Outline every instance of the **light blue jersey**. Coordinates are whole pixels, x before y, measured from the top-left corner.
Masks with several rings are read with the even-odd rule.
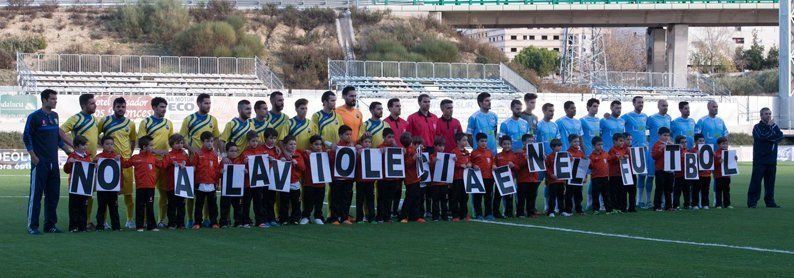
[[[588,115],[580,119],[583,135],[582,139],[584,148],[585,156],[589,157],[593,149],[592,140],[595,136],[600,136],[601,132],[600,123],[598,118]]]
[[[718,138],[723,137],[728,135],[728,131],[726,126],[724,122],[720,117],[716,117],[705,116],[699,120],[695,126],[695,134],[699,133],[703,134],[706,143],[711,145],[716,148],[716,142]]]
[[[557,124],[553,122],[543,120],[538,123],[537,127],[536,142],[543,142],[545,149],[546,155],[551,153],[550,141],[555,138],[559,139],[560,135]]]
[[[583,136],[582,130],[582,126],[580,121],[574,118],[570,118],[565,116],[556,121],[559,130],[560,138],[562,142],[562,149],[567,151],[570,146],[568,139],[568,136],[574,134],[579,136]]]
[[[505,135],[510,137],[512,142],[512,150],[517,152],[523,150],[523,143],[521,139],[524,134],[529,134],[531,130],[530,124],[525,120],[521,118],[515,119],[511,117],[502,122],[499,128],[500,133],[500,137]]]
[[[608,151],[612,148],[614,144],[612,139],[614,134],[621,133],[625,133],[625,121],[621,118],[609,117],[611,118],[605,118],[600,120],[600,124],[601,136],[603,140],[604,144],[604,150]]]
[[[668,114],[662,115],[657,113],[648,117],[647,122],[647,128],[649,131],[649,138],[650,136],[649,145],[655,144],[659,140],[659,136],[658,131],[661,127],[671,128],[671,118]],[[646,155],[649,176],[654,176],[655,170],[654,166],[654,162],[650,154],[650,148],[648,148]]]
[[[695,121],[691,118],[685,118],[679,117],[671,122],[671,133],[673,140],[680,135],[686,137],[687,148],[692,148],[694,145]]]
[[[625,129],[632,137],[631,147],[648,147],[648,143],[646,133],[647,115],[643,113],[638,114],[634,111],[632,111],[620,117],[625,121]]]
[[[497,126],[498,118],[496,114],[492,112],[483,113],[482,111],[478,111],[471,115],[468,121],[467,129],[467,133],[472,135],[475,139],[477,133],[483,133],[487,136],[488,140],[487,146],[492,153],[496,154],[497,146],[496,134],[497,130]],[[476,140],[474,144],[476,147]]]

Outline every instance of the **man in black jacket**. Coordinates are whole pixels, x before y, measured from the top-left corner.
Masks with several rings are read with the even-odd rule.
[[[761,189],[761,182],[763,179],[765,192],[764,201],[768,208],[779,208],[774,199],[774,186],[775,180],[778,149],[778,144],[784,137],[782,132],[776,123],[772,119],[770,108],[762,108],[760,112],[761,121],[753,127],[753,136],[754,140],[753,147],[753,166],[750,184],[749,186],[747,204],[749,208],[755,208],[760,197]]]

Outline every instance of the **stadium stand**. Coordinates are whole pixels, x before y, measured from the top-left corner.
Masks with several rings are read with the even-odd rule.
[[[128,94],[132,95],[147,94],[192,95],[203,93],[214,95],[265,95],[267,90],[283,88],[282,82],[259,58],[174,57],[170,56],[135,56],[68,54],[29,54],[17,53],[18,84],[22,87],[23,93],[37,93],[39,88],[51,88],[65,94],[91,93],[96,94]]]
[[[419,62],[328,60],[328,79],[330,88],[339,90],[345,86],[355,86],[360,95],[376,97],[397,96],[415,96],[422,93],[430,93],[435,96],[448,96],[462,98],[471,98],[482,92],[490,93],[495,97],[514,97],[514,93],[537,92],[536,87],[519,76],[506,66],[497,64],[437,63]]]
[[[608,71],[606,72],[594,72],[592,77],[590,86],[594,93],[604,99],[617,99],[628,100],[635,96],[642,96],[648,99],[691,100],[712,99],[730,95],[730,91],[723,86],[717,83],[707,75],[691,74],[688,77],[687,88],[672,87],[671,82],[672,78],[671,73],[649,72],[620,72]]]

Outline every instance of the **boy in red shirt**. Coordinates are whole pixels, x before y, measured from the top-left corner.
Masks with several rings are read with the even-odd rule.
[[[690,209],[691,207],[690,182],[684,178],[684,171],[683,166],[680,171],[675,171],[674,177],[673,200],[673,208],[680,210],[680,200],[683,194],[684,201],[683,206],[684,209]],[[681,147],[681,156],[680,158],[682,162],[685,157],[685,153],[688,152],[686,147],[687,143],[686,141],[686,137],[682,135],[678,135],[675,139],[675,143]]]
[[[275,207],[277,192],[263,187],[261,188],[262,198],[262,206],[261,210],[264,221],[259,226],[263,228],[274,227],[280,226],[276,220]],[[260,154],[267,154],[271,162],[273,161],[281,155],[281,149],[276,145],[279,135],[277,130],[273,128],[266,128],[263,134],[265,138],[264,144],[260,146]]]
[[[417,150],[413,143],[412,137],[410,132],[406,131],[401,135],[400,140],[401,144],[405,147],[404,157],[406,173],[405,184],[406,196],[400,212],[401,223],[407,223],[410,221],[415,221],[419,223],[426,223],[420,212],[421,193],[418,176],[416,168],[416,164],[420,154],[420,150]]]
[[[512,139],[508,136],[502,136],[499,140],[499,144],[503,150],[496,155],[494,168],[504,166],[509,166],[515,179],[515,176],[517,172],[517,154],[512,151]],[[494,190],[493,211],[496,218],[513,217],[513,195],[507,195],[502,197],[498,190]],[[502,201],[503,198],[505,203],[504,216],[500,212],[500,208]]]
[[[692,203],[693,209],[709,209],[710,199],[709,193],[709,189],[711,181],[711,171],[707,170],[702,170],[704,171],[699,171],[699,180],[692,182]],[[700,146],[705,144],[705,137],[699,133],[694,135],[695,144],[692,149],[690,149],[689,153],[697,153]]]
[[[455,165],[453,178],[453,182],[449,189],[450,197],[449,206],[453,216],[452,221],[457,222],[464,219],[468,221],[469,220],[468,211],[468,205],[469,197],[465,190],[463,179],[463,170],[472,167],[470,160],[470,152],[465,148],[469,148],[468,136],[464,133],[455,133],[456,147],[452,152],[455,156]]]
[[[233,163],[238,164],[245,164],[246,166],[245,186],[243,196],[242,214],[243,226],[245,228],[250,228],[251,226],[255,226],[263,228],[267,225],[270,225],[265,221],[264,202],[264,192],[269,190],[267,188],[263,187],[250,188],[249,172],[251,171],[248,167],[248,157],[264,154],[266,148],[260,145],[260,141],[259,136],[256,131],[250,131],[246,134],[247,144],[246,148],[236,160],[232,160]],[[252,222],[249,213],[253,205],[254,221]]]
[[[667,210],[672,212],[673,204],[673,193],[674,173],[664,171],[664,159],[665,149],[670,140],[670,129],[666,127],[661,127],[658,131],[659,137],[658,141],[654,143],[651,153],[652,158],[654,159],[656,180],[656,186],[654,194],[654,209],[657,211]],[[664,208],[662,208],[662,202],[664,198],[665,203]]]
[[[162,168],[166,169],[165,173],[167,178],[166,189],[168,198],[167,217],[169,221],[168,225],[170,229],[185,229],[185,198],[175,195],[175,184],[173,172],[175,167],[184,167],[189,165],[189,158],[184,149],[184,137],[180,134],[177,133],[170,136],[168,142],[172,150],[167,153],[163,158],[161,165]]]
[[[191,228],[196,229],[200,229],[203,221],[203,211],[204,203],[207,203],[210,224],[212,228],[220,228],[217,222],[218,212],[216,197],[216,191],[221,169],[218,158],[213,148],[215,141],[212,132],[206,131],[199,135],[203,145],[201,150],[192,155],[191,162],[195,167],[195,181],[196,185],[194,215],[195,225]]]
[[[152,152],[152,137],[148,136],[143,136],[138,141],[140,152],[132,157],[128,160],[122,162],[122,167],[126,168],[130,167],[134,168],[136,190],[135,203],[135,214],[137,231],[141,232],[144,231],[144,217],[146,221],[146,230],[158,231],[155,221],[154,208],[154,194],[157,175],[157,169],[161,166],[161,162],[157,161],[157,157]]]
[[[244,197],[235,197],[221,196],[220,205],[220,217],[219,224],[221,228],[227,228],[231,223],[229,218],[230,210],[233,210],[234,227],[242,227],[244,224],[242,209]],[[227,142],[225,148],[229,164],[245,164],[241,159],[240,152],[236,143],[234,142]],[[221,170],[221,178],[226,164],[221,160],[220,172]]]
[[[494,160],[493,157],[493,153],[487,147],[487,136],[483,133],[478,133],[475,138],[477,143],[477,147],[471,154],[471,163],[473,164],[473,168],[481,170],[484,184],[486,190],[485,194],[473,194],[474,204],[475,218],[479,220],[494,220],[493,202],[494,188],[494,182],[492,173]],[[485,205],[485,211],[482,210],[483,202],[483,198]],[[484,214],[486,218],[482,218]]]
[[[545,161],[546,167],[546,184],[548,188],[549,195],[548,202],[548,208],[547,215],[552,218],[555,217],[555,209],[558,204],[564,204],[564,181],[556,178],[554,174],[554,165],[557,154],[561,151],[562,145],[559,139],[555,138],[550,141],[550,146],[553,152],[547,156]]]
[[[376,218],[379,223],[387,222],[391,222],[392,208],[395,198],[397,198],[398,204],[402,189],[402,179],[391,179],[385,178],[376,182],[377,191],[377,214]],[[384,128],[382,135],[384,140],[379,147],[385,152],[385,148],[399,147],[395,141],[395,136],[394,131],[390,128]]]
[[[311,171],[305,171],[304,173],[302,185],[303,193],[303,204],[304,208],[302,212],[302,218],[300,222],[301,225],[308,224],[312,215],[314,216],[313,224],[324,225],[322,213],[323,209],[323,204],[325,197],[325,183],[314,183],[312,180]],[[319,135],[313,135],[309,140],[309,149],[303,152],[303,156],[304,162],[308,165],[310,162],[310,153],[324,152],[324,146],[322,137]]]
[[[69,193],[69,231],[74,232],[85,232],[87,227],[87,212],[88,200],[91,196],[86,196]],[[74,162],[92,162],[90,155],[86,151],[87,139],[80,135],[76,135],[73,140],[74,152],[70,154],[64,167],[64,172],[71,175]],[[78,178],[75,176],[70,176],[70,180],[73,178]],[[97,226],[101,228],[105,226]]]
[[[563,216],[571,216],[574,211],[580,215],[584,215],[581,203],[583,199],[582,194],[582,186],[578,185],[572,185],[565,181],[565,200]],[[584,153],[581,149],[580,143],[581,143],[579,135],[572,134],[567,137],[570,144],[568,151],[572,163],[574,158],[584,159]]]
[[[352,224],[349,212],[352,202],[353,186],[354,180],[342,177],[334,177],[331,185],[330,192],[331,196],[330,200],[331,216],[328,221],[335,225],[339,225],[341,223],[348,224]],[[351,141],[352,129],[345,125],[341,125],[338,131],[340,141],[335,145],[331,146],[329,157],[333,168],[336,151],[337,146],[355,147],[354,142]]]
[[[593,195],[592,194],[593,204],[593,214],[600,214],[601,200],[603,200],[605,209],[607,213],[612,213],[612,202],[610,202],[609,185],[609,169],[608,160],[609,156],[603,148],[604,144],[602,138],[599,136],[595,136],[592,140],[593,152],[589,155],[590,163],[591,176]]]
[[[431,212],[433,221],[440,221],[438,220],[448,221],[448,202],[447,198],[448,192],[448,186],[446,183],[438,182],[431,182],[428,188],[431,196]],[[435,151],[430,156],[431,173],[435,165],[436,157],[437,153],[441,152],[445,152],[446,145],[446,141],[444,137],[438,136],[434,139],[434,145]]]
[[[727,137],[719,137],[717,141],[718,148],[715,153],[715,169],[714,174],[716,186],[715,189],[715,194],[716,198],[715,203],[715,208],[734,208],[731,206],[730,193],[730,184],[731,180],[730,176],[724,176],[721,168],[723,164],[727,162],[723,156],[723,151],[728,150],[729,143]]]
[[[114,191],[97,191],[97,196],[98,206],[96,215],[97,225],[97,229],[105,229],[106,221],[105,213],[109,211],[109,216],[111,220],[111,229],[115,231],[120,230],[120,225],[118,207],[118,192]],[[103,150],[102,153],[98,154],[93,162],[97,162],[99,158],[115,159],[121,163],[121,156],[114,152],[114,141],[113,137],[107,135],[101,138],[100,143]]]
[[[537,190],[540,184],[538,172],[530,172],[526,155],[527,150],[526,145],[535,142],[535,138],[533,134],[524,134],[522,137],[522,141],[524,145],[523,151],[516,154],[516,173],[518,186],[517,193],[517,211],[516,215],[518,218],[527,217],[537,218],[536,206]]]
[[[279,192],[279,222],[282,224],[288,224],[293,225],[298,224],[300,217],[300,179],[307,168],[302,156],[297,151],[297,142],[294,136],[288,135],[282,141],[284,148],[284,152],[280,155],[279,159],[291,163],[290,188],[290,192]]]
[[[375,221],[375,207],[374,194],[375,180],[363,178],[362,167],[363,163],[361,150],[372,148],[372,136],[365,134],[359,138],[357,156],[356,179],[356,223],[363,223]]]
[[[617,133],[613,135],[613,146],[608,153],[609,171],[609,178],[610,190],[613,196],[613,208],[618,212],[636,212],[636,205],[635,201],[636,197],[636,185],[626,185],[623,183],[620,164],[620,159],[629,159],[628,149],[625,145],[625,134],[621,133]]]

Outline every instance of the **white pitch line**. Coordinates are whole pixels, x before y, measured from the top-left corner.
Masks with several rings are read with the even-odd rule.
[[[678,240],[655,238],[622,234],[616,234],[583,230],[564,228],[546,226],[527,224],[523,224],[482,220],[471,220],[471,221],[483,223],[517,227],[532,228],[566,232],[611,237],[631,239],[648,241],[670,243],[689,245],[697,246],[716,247],[735,249],[763,252],[785,254],[794,255],[794,251],[788,250],[772,249],[748,246],[741,246],[716,243],[698,242]]]

